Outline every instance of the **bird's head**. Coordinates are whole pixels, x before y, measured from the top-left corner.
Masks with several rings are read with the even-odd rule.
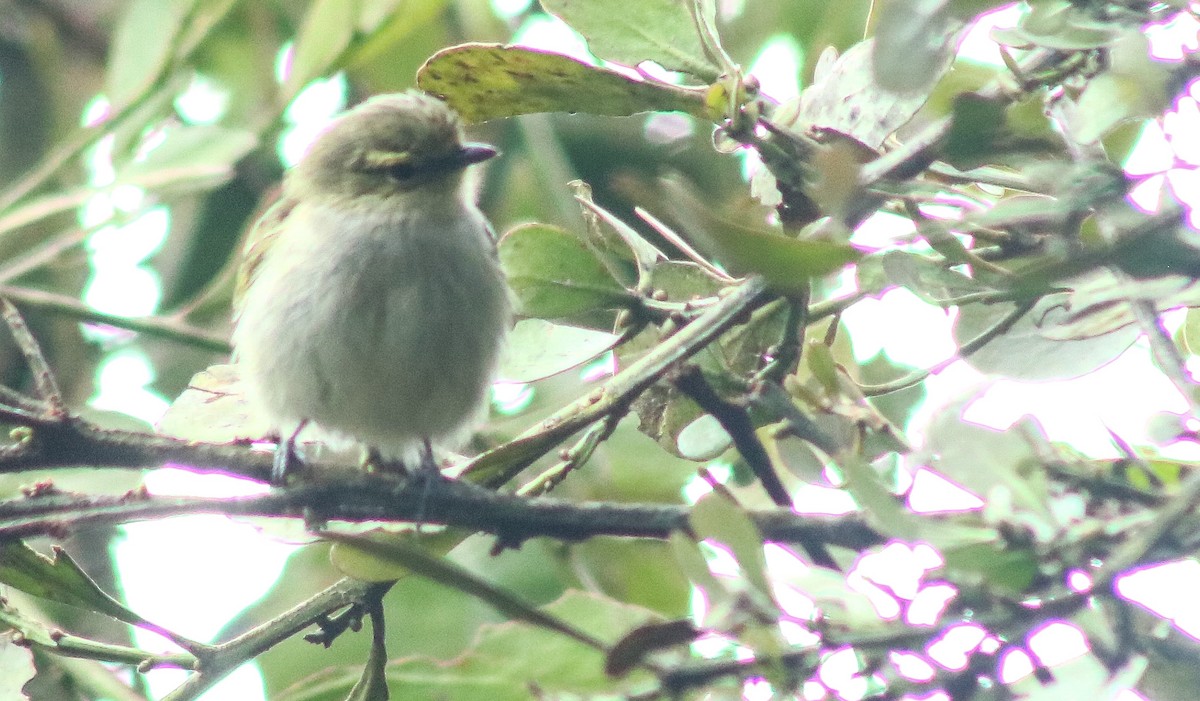
[[[336,119],[320,133],[306,154],[287,176],[287,193],[298,198],[387,198],[416,192],[425,195],[454,195],[462,189],[462,174],[467,167],[496,155],[497,151],[488,145],[463,142],[458,115],[440,99],[415,91],[372,97]]]

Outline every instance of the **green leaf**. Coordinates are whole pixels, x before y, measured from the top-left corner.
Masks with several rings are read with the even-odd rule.
[[[571,573],[582,581],[587,581],[591,590],[622,602],[639,606],[673,618],[688,615],[691,589],[688,579],[672,559],[669,546],[665,543],[648,539],[592,538],[571,546],[570,559]]]
[[[881,620],[877,611],[866,594],[851,587],[843,573],[820,567],[807,567],[801,572],[789,577],[788,585],[811,599],[821,613],[822,618],[832,627],[843,630],[853,630],[861,634],[870,631],[884,632],[887,625]]]
[[[972,93],[962,93],[955,98],[953,106],[953,122],[942,151],[943,159],[961,169],[968,169],[995,161],[1007,154],[1051,154],[1057,157],[1061,149],[1059,137],[1044,113],[1044,102],[1037,96],[1011,103],[1005,99],[988,99]]]
[[[963,19],[970,19],[979,15],[1008,4],[1005,0],[950,0],[949,7],[954,16]]]
[[[828,395],[837,396],[841,394],[841,384],[838,364],[829,345],[823,342],[811,341],[806,344],[804,352],[804,361],[807,368]]]
[[[427,545],[424,536],[372,537],[351,536],[329,533],[324,535],[343,548],[330,554],[334,564],[347,573],[357,577],[345,568],[348,563],[347,557],[354,557],[356,566],[363,558],[370,558],[394,567],[399,571],[408,571],[479,599],[509,618],[521,621],[564,635],[592,647],[602,647],[591,634],[537,608],[520,596],[499,587],[443,556],[445,540],[459,541],[462,537],[451,532],[444,532],[440,538]],[[376,575],[369,572],[370,581],[375,581]]]
[[[1039,229],[1054,228],[1056,224],[1064,221],[1069,214],[1069,205],[1056,198],[1039,195],[1017,195],[1003,198],[991,208],[964,216],[964,222],[977,226],[985,227],[1004,228],[1018,226],[1034,226]]]
[[[999,99],[989,99],[970,93],[958,95],[954,102],[953,122],[943,148],[943,156],[953,164],[965,163],[973,165],[978,161],[985,160],[991,156],[994,149],[994,144],[999,138],[1004,126],[1004,112],[1007,102]]]
[[[423,574],[419,568],[426,560],[443,556],[463,540],[462,534],[449,530],[428,534],[415,534],[411,531],[398,532],[379,528],[351,537],[331,537],[336,541],[330,549],[329,560],[341,573],[362,581],[375,582],[387,582],[401,579],[414,573]],[[415,568],[404,557],[414,550],[418,552],[413,558],[417,563]],[[429,576],[436,581],[436,576]]]
[[[713,540],[727,547],[740,566],[742,576],[762,598],[760,602],[766,605],[773,600],[772,589],[766,575],[766,566],[762,536],[744,509],[724,496],[711,492],[700,499],[692,508],[689,518],[689,524],[693,533],[699,538]]]
[[[602,694],[623,696],[645,686],[651,680],[646,673],[636,672],[624,680],[615,681],[605,673],[606,652],[585,646],[565,636],[517,622],[483,625],[472,646],[451,659],[441,660],[423,656],[394,660],[385,669],[391,698],[409,701],[529,701],[532,687],[549,698],[594,697]],[[587,630],[611,645],[624,637],[629,630],[660,619],[650,611],[573,590],[543,609],[547,615]],[[298,683],[279,696],[280,701],[333,701],[342,699],[357,675],[343,670],[330,670]]]
[[[538,224],[527,224],[516,227],[505,234],[498,244],[500,262],[518,302],[518,312],[524,316],[555,319],[568,317],[586,312],[625,306],[635,298],[613,278],[597,257],[577,238],[560,228]]]
[[[242,441],[260,440],[274,432],[273,425],[256,412],[246,398],[238,371],[238,366],[233,364],[222,364],[209,367],[193,376],[187,387],[172,403],[160,420],[157,428],[162,434],[189,440],[227,444]]]
[[[656,385],[643,392],[634,402],[632,408],[639,421],[638,430],[654,440],[665,450],[681,458],[692,459],[680,450],[679,437],[683,430],[705,413],[696,404],[673,387]],[[654,331],[648,331],[645,335],[650,336]]]
[[[816,482],[821,479],[825,469],[825,464],[813,450],[809,442],[786,432],[766,432],[763,442],[774,466],[785,470],[806,482]]]
[[[1129,347],[1139,335],[1137,327],[1129,326],[1088,338],[1072,340],[1056,340],[1051,337],[1054,328],[1070,318],[1068,307],[1070,296],[1064,293],[1045,296],[1012,326],[965,359],[978,371],[1020,380],[1045,380],[1077,377],[1093,371],[1112,361]],[[992,327],[1013,312],[1014,304],[963,305],[953,327],[954,340],[960,345]]]
[[[580,205],[585,220],[588,224],[592,245],[610,258],[625,259],[632,257],[638,268],[638,282],[650,274],[658,263],[666,260],[666,255],[643,237],[639,232],[593,201],[591,186],[579,179],[568,183],[574,190],[574,197]],[[611,270],[614,266],[615,261],[608,264]]]
[[[1200,307],[1200,283],[1195,278],[1179,275],[1140,279],[1119,278],[1106,269],[1093,271],[1072,280],[1068,299],[1063,305],[1064,315],[1043,326],[1042,333],[1047,339],[1067,341],[1097,337],[1133,324],[1136,320],[1130,302],[1138,300],[1147,302],[1160,311],[1183,307]]]
[[[1005,501],[1034,517],[1030,524],[1044,527],[1038,535],[1046,535],[1044,528],[1052,519],[1046,478],[1033,447],[1034,441],[1045,440],[1037,423],[1028,417],[1007,430],[998,430],[962,421],[960,406],[952,406],[943,411],[930,426],[926,449],[932,457],[931,467],[987,500],[998,500],[997,489],[1005,489],[1009,495]]]
[[[295,41],[290,71],[284,84],[283,95],[292,97],[310,81],[328,73],[335,68],[337,61],[351,44],[360,18],[360,0],[315,0],[308,8]]]
[[[941,550],[944,560],[944,576],[958,585],[984,586],[989,589],[1012,596],[1021,596],[1038,575],[1038,561],[1033,551],[1000,549],[993,543],[974,543]]]
[[[920,524],[912,513],[905,509],[883,480],[875,468],[861,459],[854,456],[846,456],[840,464],[845,480],[845,488],[851,495],[871,522],[879,527],[880,531],[895,537],[910,539],[918,537],[920,530]]]
[[[665,260],[654,265],[650,275],[650,287],[655,290],[660,290],[666,293],[669,300],[676,301],[686,301],[715,296],[723,286],[722,282],[715,279],[699,265],[693,262]]]
[[[1125,685],[1117,687],[1117,679],[1110,681],[1109,689],[1131,688],[1144,698],[1156,701],[1192,701],[1195,695],[1195,689],[1200,688],[1200,665],[1195,664],[1194,656],[1179,654],[1179,642],[1193,644],[1190,631],[1186,634],[1178,627],[1174,627],[1165,638],[1146,646],[1143,657],[1134,657],[1118,677]],[[1129,668],[1136,669],[1139,678],[1129,679]],[[1151,620],[1144,625],[1153,626],[1160,621],[1155,617]],[[1098,616],[1103,616],[1102,612],[1087,608]],[[1113,623],[1107,616],[1105,621],[1111,629]],[[1089,634],[1089,638],[1096,639]]]
[[[1017,27],[993,30],[993,35],[998,42],[1012,46],[1027,46],[1034,45],[1061,51],[1075,51],[1095,49],[1110,44],[1120,35],[1121,25],[1115,22],[1094,21],[1088,14],[1089,10],[1078,8],[1067,0],[1053,0],[1031,4],[1031,11],[1024,15]]]
[[[19,540],[0,545],[0,582],[34,596],[78,607],[105,615],[120,621],[159,632],[164,630],[147,621],[101,590],[97,584],[81,569],[65,551],[55,546],[53,558],[47,557],[29,547]]]
[[[1107,133],[1123,122],[1135,118],[1156,116],[1168,107],[1172,96],[1167,87],[1170,80],[1170,71],[1167,64],[1156,61],[1151,57],[1148,39],[1137,29],[1126,34],[1109,49],[1110,68],[1089,81],[1070,114],[1071,136],[1081,143],[1091,143]]]
[[[714,459],[726,451],[732,444],[732,439],[716,418],[708,414],[702,414],[680,430],[676,438],[678,454],[686,459],[703,462]]]
[[[386,22],[396,19],[396,15],[408,14],[413,9],[409,6],[415,4],[404,0],[358,0],[357,30],[365,35],[375,31]],[[431,5],[437,7],[445,4],[439,1],[435,2],[414,3],[426,7]],[[407,12],[396,12],[402,4]],[[425,16],[421,16],[420,20],[427,20]]]
[[[636,66],[647,60],[656,62],[665,68],[693,74],[709,82],[716,81],[721,69],[707,56],[691,14],[689,0],[639,0],[633,3],[622,0],[541,0],[544,9],[560,18],[585,37],[592,52],[602,58],[629,66]]]
[[[500,363],[498,377],[515,382],[534,382],[575,368],[609,350],[619,341],[620,336],[593,330],[557,324],[540,319],[526,319],[517,323],[508,336],[507,349]]]
[[[174,57],[175,41],[196,4],[196,0],[134,0],[126,6],[114,32],[105,82],[105,91],[114,111],[118,111],[138,98],[165,73]]]
[[[1052,673],[1045,678],[1037,674],[1030,674],[1009,684],[1007,688],[1009,692],[1008,698],[1016,698],[1025,701],[1061,701],[1065,699],[1112,699],[1120,697],[1119,691],[1137,682],[1144,670],[1143,664],[1133,663],[1115,670],[1091,652],[1054,666]],[[1189,690],[1185,695],[1173,698],[1193,698],[1194,692]],[[1156,695],[1152,698],[1168,701],[1173,697]],[[1195,667],[1194,662],[1189,662],[1188,666]]]
[[[1184,344],[1188,352],[1193,355],[1200,355],[1200,309],[1192,308],[1186,314],[1184,322],[1180,330]]]
[[[930,79],[923,89],[900,92],[887,89],[878,83],[872,67],[875,39],[869,39],[855,45],[839,57],[830,48],[823,55],[814,76],[814,83],[804,90],[799,100],[797,119],[803,132],[810,127],[833,130],[851,137],[872,149],[880,149],[887,138],[912,118],[925,103],[937,81]]]
[[[919,254],[897,251],[889,251],[883,255],[882,264],[883,271],[891,281],[908,289],[921,299],[931,304],[943,306],[949,302],[966,295],[991,289],[981,283],[958,272],[947,268]]]
[[[753,372],[759,368],[762,358],[772,345],[778,343],[788,313],[784,304],[772,304],[755,311],[748,321],[731,330],[696,356],[696,361],[715,388],[738,392],[735,379],[731,385],[729,378]],[[710,449],[715,450],[720,439],[719,433],[709,435],[709,440],[693,441],[699,434],[680,441],[682,432],[704,414],[696,403],[670,385],[657,384],[639,396],[632,406],[639,419],[639,430],[657,442],[664,449],[681,458],[696,460]],[[655,288],[667,291],[670,298],[685,300],[697,295],[705,297],[719,288],[698,266],[684,263],[660,263],[652,276]],[[626,366],[662,340],[656,330],[649,329],[618,348],[619,365]],[[696,430],[705,431],[703,422]]]
[[[873,67],[877,83],[885,89],[898,93],[927,91],[946,72],[953,58],[957,35],[965,23],[948,9],[948,0],[890,0],[882,5],[878,20],[873,55]]]
[[[358,19],[356,41],[350,63],[352,70],[371,63],[396,61],[398,47],[403,46],[408,49],[422,32],[437,31],[437,20],[444,12],[450,0],[361,0],[362,4]],[[404,77],[405,84],[412,79],[407,73]],[[422,60],[426,52],[412,60]]]
[[[764,277],[772,289],[783,293],[804,291],[812,277],[835,272],[847,264],[858,260],[863,254],[848,244],[826,241],[793,239],[778,231],[764,227],[759,229],[723,220],[712,212],[688,186],[677,178],[666,178],[662,182],[668,196],[664,203],[689,236],[698,242],[732,271],[740,275],[758,274]]]
[[[614,71],[586,64],[568,56],[526,48],[493,44],[465,44],[442,50],[430,58],[418,71],[417,82],[421,90],[441,96],[469,123],[524,114],[547,112],[581,112],[610,116],[625,116],[648,111],[682,111],[707,120],[703,93],[669,85],[638,80]]]
[[[676,531],[669,534],[668,543],[677,565],[690,582],[705,593],[711,606],[716,606],[729,600],[731,594],[724,584],[713,574],[706,561],[703,552],[696,541],[687,533]]]
[[[179,127],[167,131],[163,142],[142,158],[120,169],[117,177],[124,182],[133,181],[145,187],[162,191],[179,189],[170,187],[175,184],[182,184],[189,188],[203,187],[212,188],[230,178],[234,175],[234,165],[258,145],[258,137],[252,131],[205,125]]]

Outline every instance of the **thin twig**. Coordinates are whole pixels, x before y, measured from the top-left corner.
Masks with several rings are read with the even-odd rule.
[[[994,325],[961,345],[957,354],[926,369],[921,370],[894,381],[875,385],[858,385],[865,396],[878,396],[907,389],[920,383],[933,374],[940,372],[958,360],[967,358],[991,341],[1005,333],[1033,308],[1035,301],[1027,301],[1018,304],[1015,309]]]
[[[83,229],[74,229],[53,237],[35,249],[27,252],[6,262],[0,270],[0,284],[6,284],[30,272],[50,263],[57,261],[64,252],[81,244],[86,238],[89,232]]]
[[[640,207],[635,207],[635,213],[665,239],[673,245],[693,262],[715,279],[727,282],[736,282],[735,278],[714,265],[704,256],[697,251],[680,235],[652,214]]]
[[[462,472],[464,477],[479,484],[492,487],[501,486],[571,435],[601,418],[629,406],[633,400],[662,377],[669,369],[699,352],[728,329],[748,318],[749,314],[768,297],[765,280],[756,276],[731,289],[726,296],[693,321],[606,382],[603,386],[561,409],[504,445],[482,454],[465,465]]]
[[[941,163],[930,164],[928,171],[943,180],[953,183],[961,183],[971,185],[982,184],[995,186],[1018,191],[1041,194],[1046,194],[1027,176],[1019,172],[1008,171],[997,167],[981,167],[966,171],[962,171],[947,164]]]
[[[14,286],[0,285],[0,296],[8,298],[21,307],[60,314],[83,321],[103,324],[165,339],[219,353],[229,353],[231,346],[226,335],[199,328],[167,316],[137,317],[125,317],[96,310],[73,297],[56,293]]]
[[[755,382],[782,382],[783,378],[795,368],[801,357],[805,332],[808,326],[810,287],[806,287],[803,293],[787,300],[788,306],[783,329],[770,361],[758,372],[754,379]]]
[[[516,491],[517,495],[527,497],[540,496],[548,493],[564,480],[571,472],[587,463],[601,443],[610,437],[623,417],[625,412],[610,414],[589,428],[579,440],[570,448],[564,450],[563,457],[558,463],[531,480]]]
[[[35,387],[42,400],[47,404],[49,411],[58,416],[65,416],[66,412],[64,400],[48,362],[17,308],[7,298],[0,298],[0,314],[7,324],[11,334],[27,364],[34,379]]]
[[[7,418],[13,423],[23,424],[29,422],[42,421],[47,411],[47,407],[34,398],[18,392],[6,386],[0,385],[0,414]]]
[[[1151,352],[1158,367],[1175,386],[1188,404],[1192,417],[1200,420],[1200,403],[1197,398],[1197,385],[1186,370],[1186,362],[1168,332],[1162,325],[1158,312],[1150,300],[1139,298],[1127,299],[1136,321],[1148,340]],[[1124,274],[1114,270],[1121,282],[1128,282],[1128,277]]]
[[[828,455],[833,456],[838,454],[840,446],[797,406],[794,400],[779,384],[768,382],[755,383],[748,400],[761,409],[787,422],[787,429],[790,434],[808,442],[820,449]]]
[[[100,642],[66,633],[56,629],[51,630],[5,606],[0,606],[0,623],[21,634],[25,645],[58,655],[81,659],[87,659],[136,666],[142,671],[158,667],[175,667],[190,669],[195,662],[195,657],[187,653],[153,653],[132,647]]]
[[[904,211],[913,223],[919,236],[935,250],[944,256],[950,264],[967,264],[978,270],[985,271],[1004,278],[1011,277],[1012,273],[1004,267],[982,259],[964,245],[946,228],[923,213],[912,199],[904,198],[903,203]]]
[[[1104,564],[1094,576],[1095,589],[1102,591],[1109,590],[1117,577],[1123,574],[1139,563],[1175,528],[1200,505],[1200,470],[1188,476],[1184,481],[1178,493],[1158,513],[1144,528],[1135,534],[1105,560]]]
[[[73,415],[53,416],[42,414],[31,416],[24,412],[0,405],[0,422],[20,424],[30,435],[23,441],[28,445],[22,450],[0,456],[0,475],[60,467],[144,468],[173,462],[183,464],[195,469],[221,472],[266,482],[270,476],[272,457],[270,453],[253,450],[246,445],[203,443],[154,434],[104,429]]]
[[[345,578],[273,619],[227,642],[217,646],[214,652],[203,660],[203,667],[165,697],[162,701],[183,701],[194,699],[217,683],[238,666],[290,638],[329,614],[346,606],[363,602],[364,598],[383,585]]]
[[[864,165],[859,173],[860,187],[869,188],[879,181],[888,178],[908,178],[929,166],[933,160],[933,154],[950,131],[953,121],[951,117],[946,117],[930,124],[905,142],[902,146]],[[1039,48],[1029,51],[1023,58],[1019,66],[1026,74],[1039,71],[1061,59],[1056,51]],[[1000,97],[1007,88],[997,79],[975,93],[986,99]]]

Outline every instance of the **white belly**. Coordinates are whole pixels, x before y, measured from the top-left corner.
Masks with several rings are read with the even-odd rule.
[[[456,220],[405,222],[392,213],[373,216],[335,217],[320,208],[298,208],[289,215],[288,241],[273,246],[247,298],[234,340],[250,397],[283,432],[305,419],[338,436],[354,438],[391,458],[406,457],[423,438],[443,442],[460,440],[482,410],[509,319],[508,293],[492,254],[482,217],[472,208]]]

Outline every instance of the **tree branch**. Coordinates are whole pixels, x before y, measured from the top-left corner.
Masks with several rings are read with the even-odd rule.
[[[698,352],[734,325],[744,322],[750,312],[767,298],[767,285],[761,277],[752,277],[732,289],[730,293],[685,327],[613,377],[603,386],[561,409],[507,443],[480,455],[463,467],[461,474],[484,486],[499,487],[551,450],[566,438],[604,416],[624,410],[635,398],[665,375],[668,370]]]
[[[19,438],[19,442],[0,452],[0,474],[13,473],[51,468],[95,467],[139,469],[177,463],[200,470],[219,471],[265,482],[269,479],[272,460],[272,453],[253,450],[245,445],[202,443],[158,435],[127,431],[104,429],[73,415],[62,417],[31,416],[10,407],[0,406],[0,422],[22,424],[29,433]]]
[[[0,539],[26,537],[88,526],[104,525],[193,513],[302,518],[309,522],[412,521],[468,529],[497,536],[508,546],[533,537],[548,537],[570,541],[599,536],[662,538],[687,529],[689,507],[676,505],[575,502],[545,498],[526,498],[495,492],[460,480],[415,478],[403,481],[380,475],[365,475],[353,480],[316,482],[255,496],[233,498],[161,497],[138,491],[119,496],[97,496],[52,492],[0,502]],[[766,540],[781,542],[821,542],[861,550],[883,541],[859,516],[815,516],[781,510],[752,512],[751,516]]]
[[[0,296],[7,298],[20,307],[58,314],[84,321],[104,324],[197,347],[218,353],[228,353],[231,348],[227,335],[196,327],[169,316],[125,317],[99,311],[88,306],[75,297],[34,289],[4,285],[0,289]]]

